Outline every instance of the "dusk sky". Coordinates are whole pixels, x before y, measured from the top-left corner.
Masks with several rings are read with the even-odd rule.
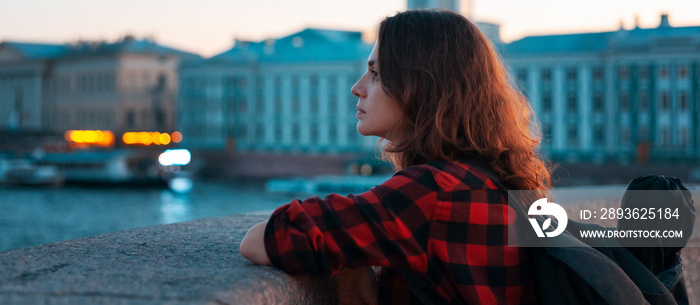
[[[256,40],[287,35],[307,27],[315,27],[369,32],[374,30],[381,19],[407,7],[405,0],[270,0],[263,1],[225,0],[126,0],[116,1],[94,0],[32,0],[26,1],[0,0],[0,40],[57,43],[72,42],[79,39],[113,41],[129,33],[138,38],[152,36],[159,43],[208,57],[231,48],[234,38]],[[633,28],[635,16],[639,17],[640,25],[644,28],[658,26],[660,13],[668,12],[672,26],[700,26],[700,0],[594,0],[580,1],[558,0],[475,0],[473,4],[472,20],[500,23],[502,38],[507,42],[530,35],[557,34],[561,33],[617,30],[621,21],[627,29]]]

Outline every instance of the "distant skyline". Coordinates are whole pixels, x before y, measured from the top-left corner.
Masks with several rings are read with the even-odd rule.
[[[384,17],[406,8],[406,0],[269,0],[265,1],[223,0],[128,0],[116,1],[70,0],[59,1],[45,0],[20,1],[0,0],[0,40],[31,42],[62,43],[83,40],[101,40],[113,41],[127,34],[140,38],[152,36],[158,43],[209,57],[232,48],[234,38],[253,40],[284,36],[309,27],[372,32]],[[500,23],[502,40],[509,42],[526,36],[586,32],[594,32],[618,30],[621,21],[626,29],[634,29],[636,15],[642,28],[657,27],[661,13],[669,13],[671,26],[700,26],[700,0],[592,0],[584,1],[540,0],[473,0],[472,20]]]

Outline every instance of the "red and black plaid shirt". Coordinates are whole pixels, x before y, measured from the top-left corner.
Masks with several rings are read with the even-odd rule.
[[[296,200],[277,209],[271,217],[265,231],[265,245],[267,253],[273,265],[289,273],[300,274],[336,273],[345,268],[354,268],[370,265],[383,267],[379,280],[379,304],[422,304],[421,299],[429,298],[434,304],[520,304],[533,303],[536,293],[528,255],[524,248],[507,247],[508,201],[487,176],[470,166],[456,162],[444,161],[409,167],[397,173],[384,183],[358,195],[343,196],[332,194],[323,199],[315,197],[302,201]]]

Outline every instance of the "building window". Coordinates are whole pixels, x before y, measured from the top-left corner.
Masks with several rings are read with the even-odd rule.
[[[310,112],[313,114],[319,113],[318,112],[319,104],[318,100],[318,96],[314,93],[313,93],[309,101]]]
[[[131,110],[131,109],[127,111],[126,119],[126,123],[125,121],[127,127],[134,127],[135,123],[135,114],[134,110]]]
[[[337,98],[335,95],[331,95],[330,97],[329,95],[329,112],[331,115],[335,115],[337,112]]]
[[[296,95],[294,95],[292,99],[292,112],[297,113],[301,112],[300,111],[300,100],[298,96]]]
[[[239,124],[238,128],[238,132],[237,134],[238,138],[242,140],[246,140],[247,138],[247,126],[243,124]]]
[[[662,130],[662,135],[661,140],[663,145],[667,145],[670,144],[669,137],[669,131],[667,127],[664,127]]]
[[[280,96],[275,96],[274,101],[274,109],[276,113],[280,113],[283,111],[282,108],[282,100]]]
[[[337,125],[336,125],[332,123],[331,124],[329,127],[329,134],[330,142],[333,143],[337,143],[338,136],[337,133]]]
[[[347,128],[347,136],[348,140],[350,143],[354,143],[354,141],[357,137],[358,134],[356,130],[355,126],[352,125]]]
[[[567,108],[569,113],[577,113],[577,97],[575,92],[571,92],[567,94]]]
[[[639,139],[642,141],[647,141],[649,137],[649,130],[648,126],[641,126],[639,130]]]
[[[354,95],[349,98],[348,99],[348,105],[347,103],[348,108],[349,109],[347,109],[349,113],[355,113],[357,108],[357,100]]]
[[[603,68],[601,67],[594,67],[592,71],[592,78],[597,81],[599,81],[603,79]]]
[[[594,127],[593,140],[594,145],[599,146],[605,145],[604,144],[605,138],[604,127],[599,125]]]
[[[573,124],[568,126],[567,131],[567,141],[568,145],[573,146],[577,146],[578,144],[578,126]]]
[[[255,127],[255,134],[254,136],[259,139],[265,138],[264,137],[264,128],[263,124],[258,123]]]
[[[258,96],[256,102],[256,109],[255,109],[258,114],[260,114],[264,113],[265,105],[264,100],[262,96]]]
[[[669,107],[668,94],[666,91],[663,91],[661,94],[661,106],[662,110],[668,110]]]
[[[294,123],[293,122],[291,131],[292,135],[291,134],[293,142],[294,141],[298,141],[300,138],[300,127],[298,123]]]
[[[638,95],[639,106],[639,110],[642,111],[647,111],[649,106],[648,99],[648,95],[646,91],[640,91]]]
[[[628,111],[629,109],[629,99],[627,93],[621,93],[619,97],[619,103],[620,111]]]
[[[148,124],[150,120],[149,121],[150,114],[148,110],[149,109],[143,109],[141,113],[141,123],[144,124]]]
[[[683,79],[687,78],[687,65],[680,65],[679,70],[679,78]]]
[[[280,123],[276,123],[274,127],[274,136],[276,140],[281,140],[283,135],[282,132],[282,127]]]
[[[318,139],[319,138],[318,125],[312,123],[310,127],[310,141],[312,142],[316,142]]]
[[[238,106],[238,112],[241,114],[245,114],[247,111],[247,104],[246,100],[241,97],[237,102]]]
[[[593,110],[596,112],[602,112],[604,107],[603,104],[603,97],[602,92],[598,91],[595,91],[593,95]]]
[[[629,144],[630,142],[630,132],[629,128],[625,127],[623,127],[620,131],[620,140],[622,144]]]
[[[318,75],[314,75],[311,75],[309,79],[310,87],[312,92],[316,91],[318,88],[319,79]]]
[[[648,68],[645,66],[641,66],[639,69],[638,75],[639,79],[644,80],[646,80],[648,77]]]
[[[618,69],[618,76],[620,79],[627,80],[629,77],[629,72],[627,67],[625,66],[620,66]]]
[[[549,92],[544,92],[542,98],[542,110],[544,113],[548,113],[552,111],[552,102],[551,93]]]
[[[576,81],[577,77],[577,72],[576,68],[572,67],[566,69],[566,80],[569,81]]]
[[[681,91],[679,95],[680,110],[685,111],[689,108],[688,107],[686,92],[685,91]]]
[[[282,87],[282,77],[280,76],[275,76],[274,79],[274,88],[278,93],[278,95],[281,95]]]
[[[667,78],[668,76],[668,68],[665,64],[664,66],[662,66],[660,70],[660,74],[661,78]]]
[[[541,79],[543,82],[547,82],[551,81],[551,69],[547,68],[541,70]]]
[[[519,83],[523,85],[527,82],[527,70],[525,69],[518,69],[516,73],[516,76]]]
[[[328,89],[329,113],[332,114],[336,114],[337,110],[338,110],[337,105],[337,79],[334,75],[328,77]]]

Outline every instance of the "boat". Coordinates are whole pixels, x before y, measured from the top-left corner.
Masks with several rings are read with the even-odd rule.
[[[65,177],[62,172],[60,172],[56,166],[46,165],[39,165],[27,159],[0,159],[0,183],[4,184],[13,185],[40,186],[48,185],[55,186],[60,186],[65,182]]]
[[[38,165],[55,166],[65,177],[66,182],[73,183],[102,184],[106,183],[151,184],[166,184],[169,177],[168,167],[162,165],[157,161],[161,151],[136,149],[111,149],[107,150],[91,149],[62,152],[50,152],[42,154],[36,161]]]

